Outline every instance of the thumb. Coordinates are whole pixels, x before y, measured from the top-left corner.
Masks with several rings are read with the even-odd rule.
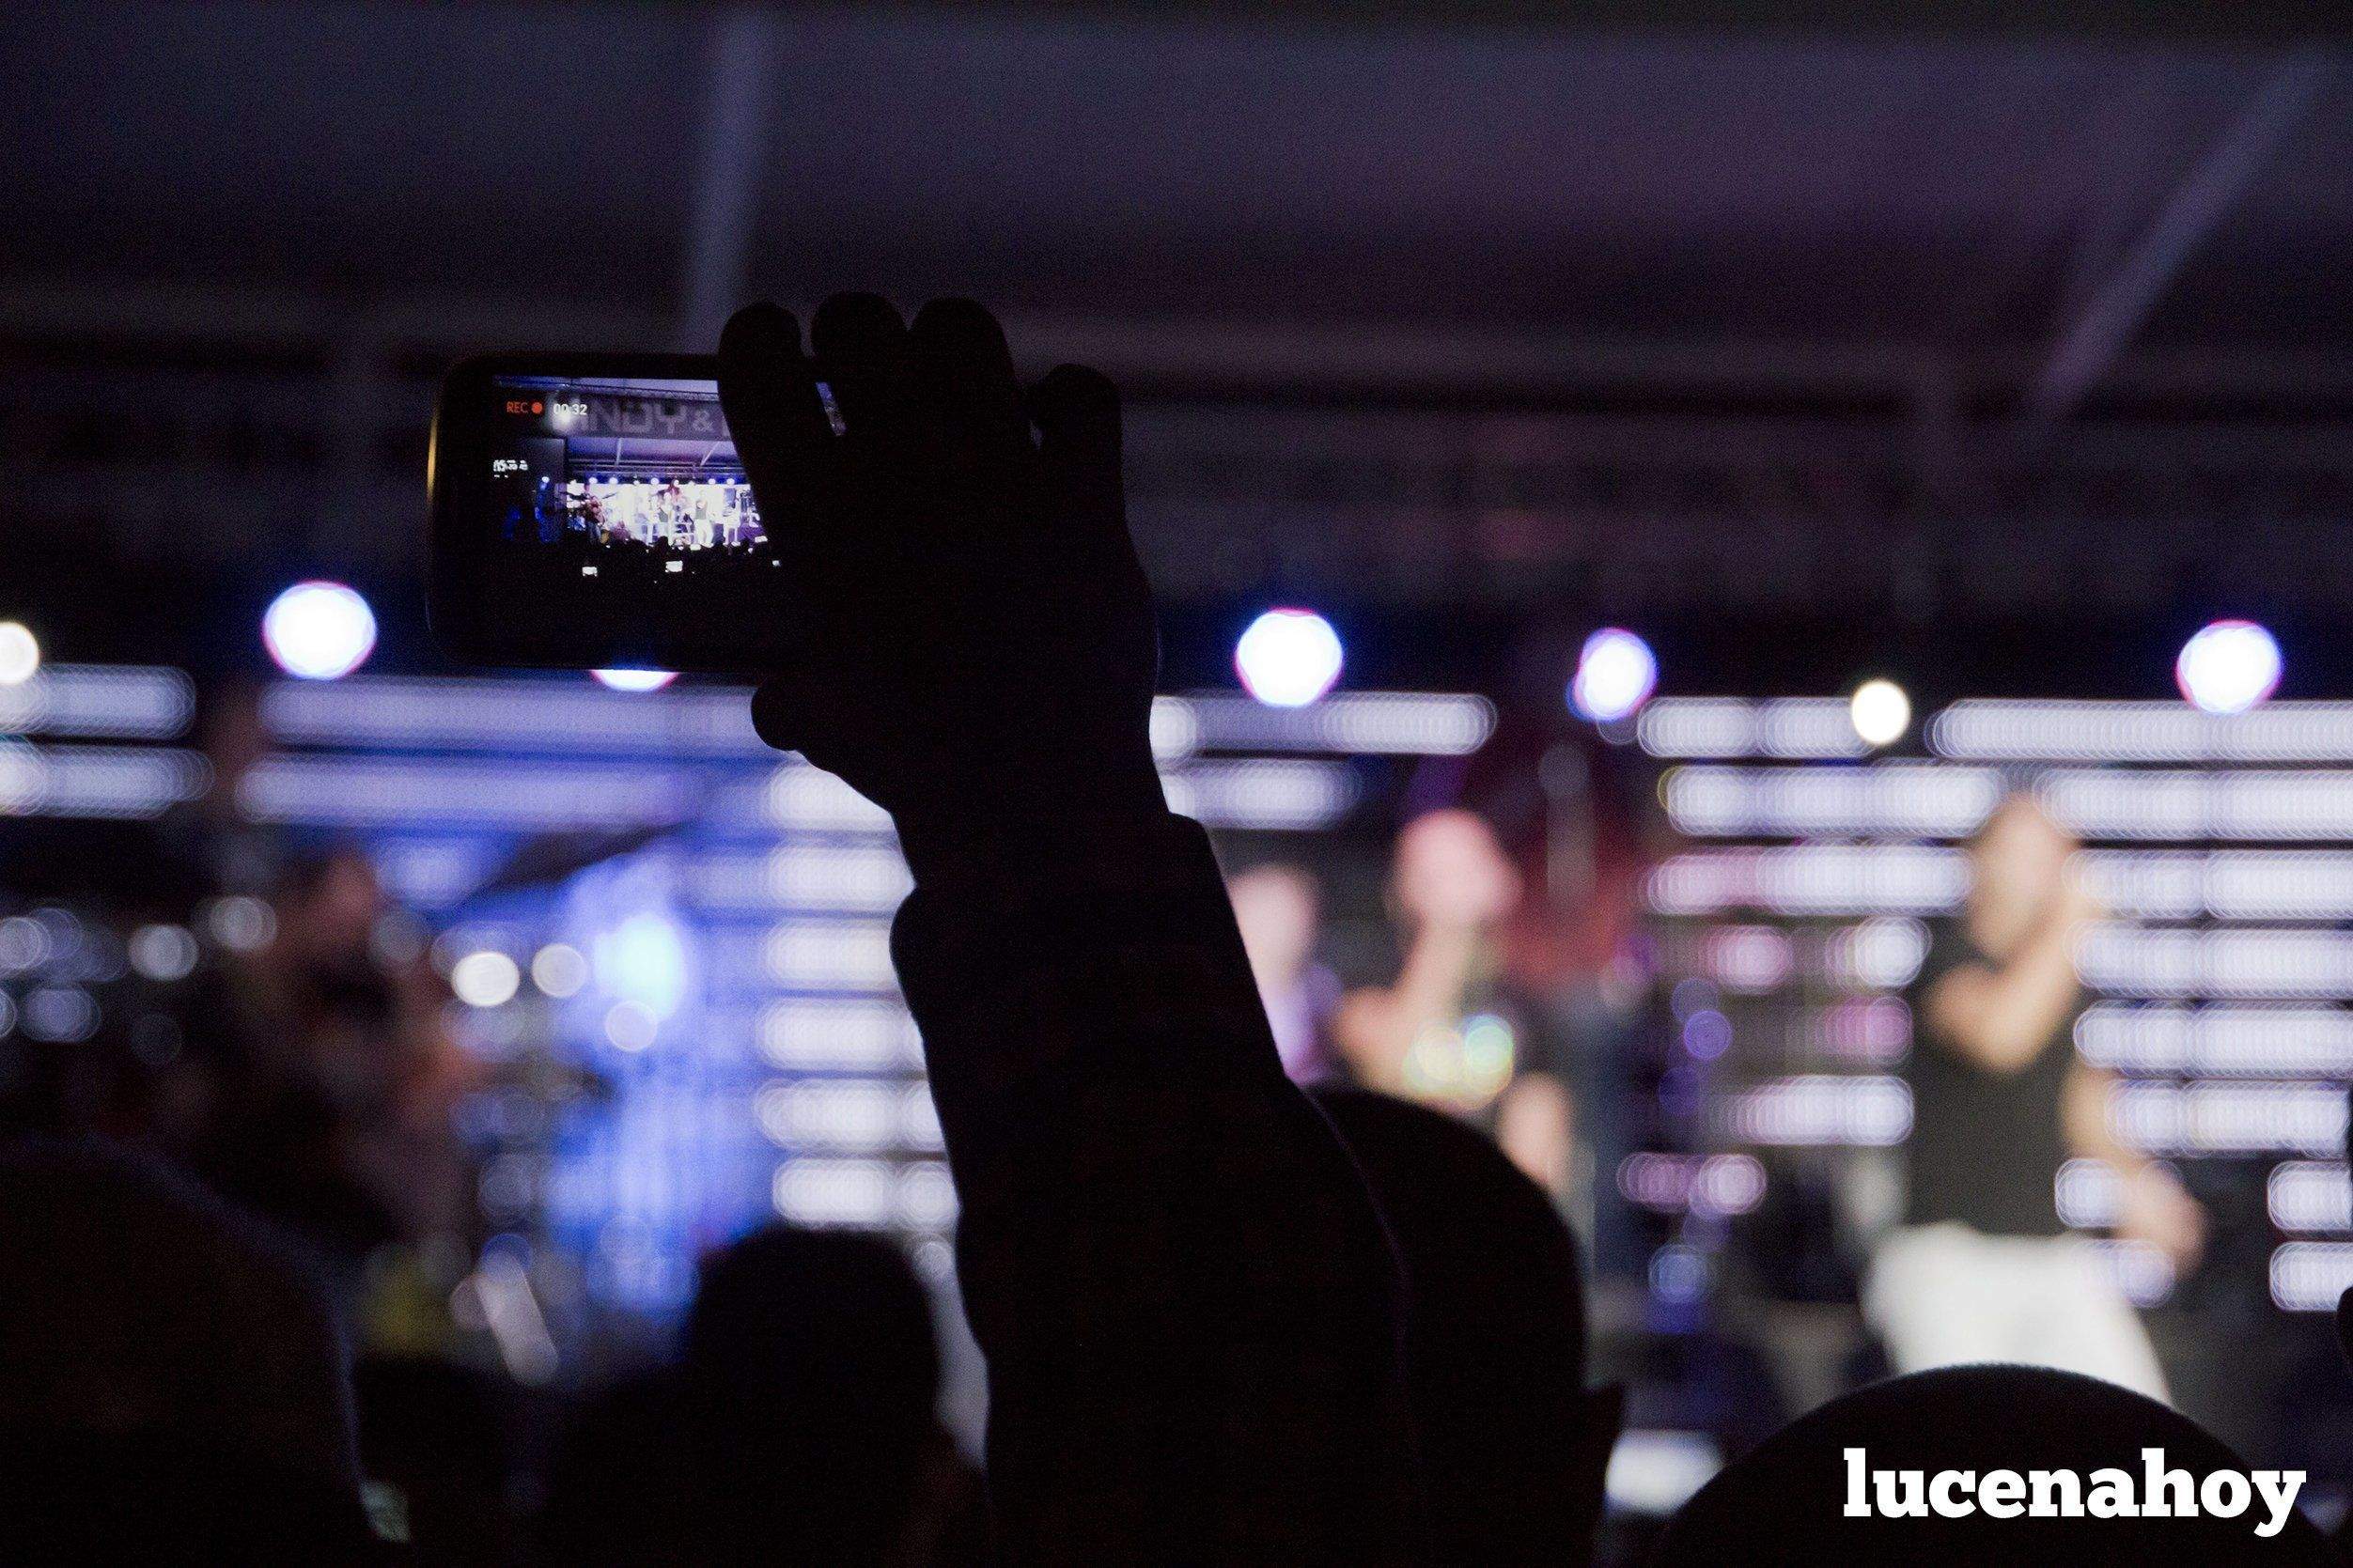
[[[832,433],[794,317],[772,303],[760,303],[740,309],[725,327],[720,344],[718,380],[724,416],[761,510],[769,536],[779,544],[807,544],[809,505],[832,459]]]
[[[756,689],[751,704],[754,727],[762,742],[778,751],[798,753],[813,764],[833,771],[840,759],[841,737],[838,718],[823,686],[798,671],[771,676]]]

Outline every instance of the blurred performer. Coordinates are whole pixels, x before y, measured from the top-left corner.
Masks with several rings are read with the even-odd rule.
[[[686,497],[678,480],[673,476],[657,492],[655,506],[658,536],[684,547],[692,546],[692,521]]]
[[[1546,1046],[1540,1011],[1503,981],[1497,933],[1520,901],[1522,882],[1485,819],[1468,810],[1443,809],[1416,817],[1398,837],[1392,883],[1394,908],[1406,938],[1403,963],[1393,984],[1348,994],[1334,1021],[1334,1041],[1348,1068],[1365,1086],[1442,1107],[1488,1127],[1515,1163],[1557,1198],[1567,1181],[1572,1121],[1566,1079]]]
[[[583,479],[575,477],[568,479],[564,492],[568,529],[585,532],[592,540],[601,536],[600,508]]]
[[[1328,1026],[1340,996],[1337,978],[1315,958],[1320,910],[1319,890],[1310,873],[1291,863],[1269,862],[1234,876],[1227,886],[1241,937],[1286,1074],[1302,1084],[1329,1077],[1334,1068]]]
[[[1864,1309],[1900,1373],[1979,1360],[2036,1364],[2098,1376],[2162,1400],[2166,1387],[2145,1330],[2087,1242],[2066,1234],[2055,1208],[2054,1179],[2069,1156],[2105,1161],[2118,1181],[2116,1235],[2157,1246],[2179,1272],[2193,1266],[2204,1244],[2204,1213],[2170,1172],[2121,1145],[2106,1123],[2111,1076],[2078,1058],[2071,1035],[2080,1001],[2071,949],[2098,910],[2069,866],[2074,842],[2026,796],[2015,795],[1995,810],[1971,846],[1972,886],[1962,914],[1937,933],[1911,993],[1915,1038],[1909,1070],[1915,1111],[1906,1221],[1878,1250],[1864,1292]]]

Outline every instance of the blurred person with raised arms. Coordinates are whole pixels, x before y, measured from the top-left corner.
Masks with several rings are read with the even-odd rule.
[[[1994,809],[1969,849],[1972,883],[1962,912],[1937,930],[1909,993],[1915,1037],[1908,1069],[1914,1113],[1905,1220],[1877,1249],[1863,1294],[1865,1312],[1900,1373],[1967,1362],[2015,1362],[2084,1373],[2162,1400],[2166,1384],[2144,1327],[2088,1242],[2068,1234],[2056,1208],[2055,1178],[2070,1157],[2103,1161],[2117,1182],[2116,1236],[2156,1248],[2178,1273],[2193,1266],[2204,1246],[2204,1213],[2169,1171],[2122,1144],[2107,1122],[2111,1076],[2077,1056],[2072,1031],[2082,1002],[2072,951],[2099,911],[2072,861],[2076,844],[2030,796],[2016,794]]]
[[[1334,1039],[1352,1076],[1368,1087],[1446,1109],[1487,1128],[1515,1163],[1550,1193],[1561,1194],[1567,1181],[1572,1124],[1570,1100],[1560,1064],[1547,1048],[1541,1011],[1503,979],[1498,930],[1521,901],[1522,880],[1484,817],[1466,809],[1447,808],[1424,813],[1407,825],[1396,842],[1391,885],[1392,909],[1404,937],[1404,956],[1393,982],[1350,992],[1334,1020]]]

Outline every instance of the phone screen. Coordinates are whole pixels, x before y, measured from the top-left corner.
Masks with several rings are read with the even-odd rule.
[[[780,567],[728,432],[715,383],[707,380],[509,375],[491,380],[488,471],[491,527],[504,550],[541,556],[553,570],[644,591],[708,589],[732,579],[775,571]]]
[[[590,668],[637,664],[678,670],[762,672],[786,657],[795,554],[785,547],[787,519],[762,515],[731,441],[709,357],[634,354],[518,353],[476,357],[450,369],[437,407],[429,464],[433,538],[429,598],[437,641],[464,663]],[[829,418],[834,413],[830,392],[819,390]]]

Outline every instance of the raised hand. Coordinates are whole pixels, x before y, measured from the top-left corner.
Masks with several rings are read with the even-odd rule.
[[[908,325],[884,299],[846,293],[819,307],[805,353],[794,318],[770,303],[746,307],[728,323],[720,348],[722,402],[771,536],[783,553],[789,658],[758,691],[753,715],[762,737],[835,773],[896,817],[903,836],[944,839],[1048,831],[1058,822],[1164,810],[1147,734],[1158,652],[1149,595],[1125,524],[1117,392],[1099,373],[1066,365],[1023,392],[998,322],[971,301],[933,301]]]

